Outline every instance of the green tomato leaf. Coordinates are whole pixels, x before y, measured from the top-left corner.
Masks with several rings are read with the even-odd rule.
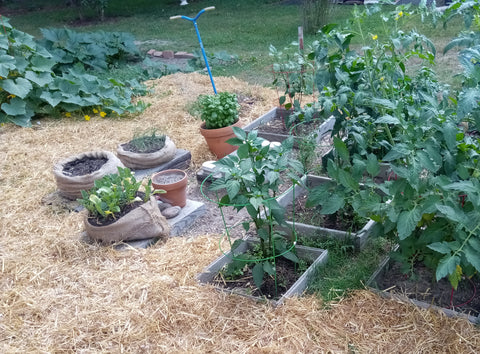
[[[380,165],[375,154],[369,154],[367,157],[367,164],[366,168],[368,173],[373,177],[377,176],[379,174],[380,170]]]
[[[330,195],[328,201],[324,201],[322,205],[321,212],[323,214],[327,215],[332,214],[344,207],[345,203],[343,197],[332,194],[334,195]]]
[[[415,229],[418,223],[422,219],[422,215],[416,207],[414,209],[403,211],[400,214],[397,221],[397,228],[399,239],[403,240],[409,236]]]
[[[465,257],[470,264],[478,271],[476,272],[480,272],[480,248],[475,248],[471,246],[471,242],[469,246],[468,244],[464,249],[464,251]],[[477,239],[477,243],[480,243]],[[476,244],[476,246],[480,246],[480,245]]]
[[[444,254],[449,254],[451,253],[451,249],[448,244],[448,243],[444,241],[442,242],[438,242],[428,245],[427,247],[439,253]]]
[[[460,258],[457,256],[453,256],[445,255],[439,262],[436,271],[436,280],[438,281],[446,276],[451,274],[455,272],[457,266],[460,262]]]

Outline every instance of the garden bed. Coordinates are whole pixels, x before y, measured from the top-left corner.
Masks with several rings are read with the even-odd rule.
[[[285,125],[284,120],[290,112],[282,108],[276,107],[242,128],[246,131],[249,132],[253,130],[258,130],[258,136],[272,142],[281,142],[288,138],[290,131]],[[311,129],[302,129],[302,133],[297,136],[306,136],[310,133],[315,132],[316,138],[316,143],[320,143],[324,137],[330,133],[335,123],[335,119],[332,117],[323,122],[318,122],[318,120],[314,120],[314,122],[304,124],[305,127],[311,127]],[[295,146],[298,147],[299,139],[295,138]]]
[[[222,281],[218,274],[229,263],[233,261],[234,255],[231,251],[224,254],[218,258],[207,267],[204,272],[197,276],[198,281],[203,284],[209,283],[214,285],[218,290],[247,297],[257,301],[262,300],[270,300],[275,307],[283,303],[285,299],[293,296],[300,295],[304,292],[308,285],[310,278],[318,267],[324,264],[328,258],[328,251],[316,248],[301,246],[296,247],[297,257],[311,264],[302,275],[296,274],[294,283],[290,287],[279,286],[277,296],[254,296],[261,293],[254,285],[252,278],[247,274],[248,279],[228,284]],[[253,247],[256,241],[252,239],[248,239],[235,249],[235,255],[243,252]],[[292,273],[293,265],[278,259],[277,262],[281,265],[277,274],[280,274],[280,268],[284,272]],[[272,290],[272,285],[269,284],[270,289],[267,290]],[[292,267],[288,270],[285,268],[289,266]]]
[[[479,294],[480,286],[480,281],[478,275],[473,277],[471,281],[464,279],[459,284],[457,290],[453,290],[451,284],[445,277],[436,283],[434,272],[422,264],[415,265],[412,277],[402,273],[400,264],[389,257],[387,257],[380,265],[368,281],[367,284],[372,290],[380,295],[411,303],[421,308],[428,309],[434,309],[442,312],[449,317],[460,317],[468,319],[470,322],[480,324],[480,298]]]
[[[297,234],[308,237],[323,239],[330,237],[337,238],[343,240],[350,238],[353,240],[355,248],[359,250],[363,249],[368,238],[375,224],[374,220],[370,220],[357,231],[348,232],[300,222],[286,221],[288,226],[283,229],[290,236],[294,235],[292,231],[294,226]],[[286,207],[292,204],[294,199],[305,198],[307,193],[307,189],[301,186],[296,186],[290,189],[279,197],[278,201],[282,206]],[[302,179],[304,185],[309,189],[314,187],[319,184],[324,183],[329,180],[329,178],[311,175],[305,175]]]

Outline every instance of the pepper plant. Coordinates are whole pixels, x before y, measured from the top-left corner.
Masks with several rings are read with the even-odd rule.
[[[218,171],[223,173],[222,177],[213,182],[210,187],[211,191],[226,192],[218,201],[220,207],[232,207],[239,211],[245,208],[251,219],[242,224],[247,232],[250,228],[250,222],[252,222],[260,243],[257,255],[246,254],[236,255],[233,261],[225,271],[225,275],[239,274],[246,265],[252,266],[253,280],[259,289],[266,273],[275,277],[275,258],[281,256],[298,263],[298,258],[291,250],[286,239],[276,226],[285,224],[285,208],[278,203],[276,198],[279,194],[279,187],[288,179],[294,183],[298,183],[298,173],[302,173],[302,165],[291,157],[289,153],[293,145],[293,138],[289,138],[280,144],[270,144],[258,136],[256,129],[247,134],[242,128],[232,127],[236,137],[228,140],[228,144],[239,146],[236,155],[230,155],[214,163]],[[231,244],[232,252],[244,241],[238,240]]]

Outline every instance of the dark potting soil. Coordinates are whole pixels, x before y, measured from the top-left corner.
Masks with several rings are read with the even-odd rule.
[[[88,220],[89,223],[94,226],[104,226],[112,224],[118,220],[118,219],[127,214],[131,211],[144,204],[143,199],[145,195],[143,192],[138,192],[137,195],[138,197],[142,198],[142,201],[136,201],[132,203],[125,206],[120,212],[116,213],[113,214],[113,218],[111,217],[105,220],[106,219],[101,219],[94,217],[89,217]]]
[[[302,274],[295,266],[295,263],[282,257],[276,258],[277,286],[275,286],[275,279],[271,276],[265,273],[264,281],[260,289],[256,287],[251,270],[249,267],[241,278],[233,280],[227,280],[222,278],[221,274],[218,274],[212,283],[217,286],[232,290],[234,289],[239,290],[239,289],[244,290],[246,294],[259,297],[264,297],[270,300],[277,300],[299,279]]]
[[[300,196],[295,199],[295,206],[293,211],[292,204],[289,204],[286,208],[286,216],[287,220],[292,221],[293,219],[293,212],[295,212],[295,222],[336,230],[345,231],[356,232],[362,229],[368,221],[362,218],[354,218],[350,213],[340,210],[336,213],[329,215],[322,215],[320,207],[307,208],[305,205],[308,198],[305,194],[304,196]]]
[[[476,316],[480,315],[480,276],[476,275],[471,280],[462,278],[456,290],[452,291],[452,287],[449,281],[445,278],[437,282],[433,271],[422,264],[415,265],[413,276],[406,275],[402,273],[400,264],[395,261],[377,281],[377,284],[380,290],[389,289],[391,291],[399,293],[411,298],[441,307]]]
[[[85,156],[80,159],[75,160],[65,164],[62,171],[64,175],[71,176],[80,176],[87,175],[96,171],[100,169],[108,160],[107,158],[94,158]]]

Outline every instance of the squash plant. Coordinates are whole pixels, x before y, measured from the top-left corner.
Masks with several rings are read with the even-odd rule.
[[[33,37],[12,27],[6,18],[2,18],[6,35],[0,37],[0,123],[9,122],[22,126],[30,126],[32,117],[45,114],[56,115],[62,112],[69,112],[80,111],[85,108],[101,106],[103,110],[122,114],[128,112],[132,113],[143,110],[146,106],[143,102],[132,103],[133,95],[145,92],[145,87],[134,81],[124,82],[102,79],[97,76],[86,73],[83,68],[77,66],[69,68],[59,72],[55,72],[55,68],[58,63],[53,55],[44,47],[36,42]]]
[[[292,251],[285,237],[277,230],[275,226],[285,224],[285,209],[275,200],[279,193],[279,188],[285,178],[289,178],[293,183],[298,183],[297,173],[302,173],[302,165],[297,161],[291,158],[289,154],[293,145],[293,136],[279,144],[270,144],[258,136],[255,129],[248,134],[240,128],[232,127],[236,137],[228,140],[228,144],[239,146],[236,155],[229,155],[215,163],[218,171],[224,173],[222,177],[211,183],[210,190],[227,192],[219,200],[219,207],[231,206],[239,211],[245,208],[250,216],[260,243],[259,251],[256,255],[246,254],[237,255],[231,264],[227,267],[225,275],[231,276],[242,272],[246,265],[252,266],[253,279],[257,287],[261,286],[265,273],[275,276],[275,257],[282,256],[298,264],[298,258]],[[232,253],[244,241],[238,240],[231,245]],[[250,222],[246,221],[242,224],[247,232],[250,227]]]

